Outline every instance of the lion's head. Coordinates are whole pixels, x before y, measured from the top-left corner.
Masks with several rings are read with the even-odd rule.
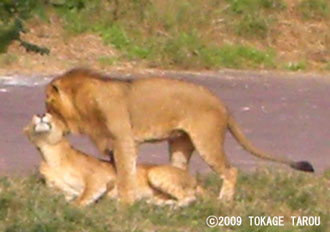
[[[56,117],[64,123],[69,131],[71,131],[74,133],[79,133],[79,114],[76,113],[76,108],[73,100],[72,85],[67,85],[64,79],[55,79],[46,86],[46,111]]]

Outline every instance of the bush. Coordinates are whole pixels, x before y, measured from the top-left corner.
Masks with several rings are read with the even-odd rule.
[[[24,33],[26,31],[24,27],[24,21],[33,15],[38,10],[40,10],[44,2],[40,0],[4,0],[0,2],[0,53],[5,53],[8,47],[13,40],[18,40],[23,47],[29,52],[30,51],[36,52],[42,54],[49,54],[49,49],[32,44],[27,41],[23,41],[20,37],[20,33]]]

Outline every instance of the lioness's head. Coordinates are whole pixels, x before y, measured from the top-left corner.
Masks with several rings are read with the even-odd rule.
[[[41,143],[45,143],[50,145],[54,145],[62,141],[63,137],[67,134],[67,130],[66,127],[63,122],[55,117],[48,113],[46,113],[46,114],[42,116],[34,115],[31,121],[24,129],[24,131],[30,140],[32,142],[37,145]]]

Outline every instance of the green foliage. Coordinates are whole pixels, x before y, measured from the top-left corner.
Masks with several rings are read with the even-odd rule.
[[[100,1],[80,1],[70,1],[68,2],[64,1],[54,4],[54,8],[57,13],[64,19],[65,23],[65,27],[70,33],[77,34],[85,32],[91,29],[95,23],[93,19],[94,16],[104,13],[98,8],[102,6],[97,3]]]
[[[274,21],[271,12],[287,9],[286,8],[285,2],[281,0],[227,0],[229,6],[229,10],[227,10],[227,14],[231,15],[232,14],[236,15],[232,18],[237,19],[233,22],[235,29],[236,33],[240,36],[249,38],[265,40],[267,36],[267,34],[271,29],[271,25]]]
[[[21,46],[25,48],[27,52],[34,52],[42,54],[40,55],[49,54],[49,51],[50,52],[48,48],[42,47],[39,46],[28,42],[29,41],[25,41],[20,38],[20,33],[23,33],[24,31],[23,25],[22,21],[17,18],[16,19],[13,23],[6,25],[0,25],[0,54],[6,52],[8,47],[12,41],[17,40],[19,41]]]
[[[274,61],[276,54],[271,48],[262,50],[249,46],[242,45],[252,41],[265,46],[274,44],[271,36],[274,35],[277,18],[287,7],[284,0],[193,0],[169,0],[165,1],[135,0],[96,0],[92,1],[84,0],[1,0],[0,5],[0,53],[6,52],[8,46],[14,40],[18,40],[27,51],[37,52],[41,54],[49,54],[49,49],[40,47],[27,41],[22,41],[19,35],[29,28],[24,27],[25,21],[36,14],[46,19],[47,11],[55,12],[61,17],[67,32],[73,35],[81,33],[96,33],[101,36],[105,44],[111,45],[120,51],[120,56],[114,59],[107,57],[98,57],[98,62],[103,65],[112,65],[119,60],[144,60],[151,67],[199,69],[220,68],[274,68],[278,67],[293,71],[305,70],[307,65],[305,61],[276,66]],[[301,0],[297,8],[298,12],[306,19],[321,19],[329,16],[329,2],[325,0]],[[241,43],[242,38],[245,42]]]
[[[23,41],[20,37],[20,33],[24,33],[25,29],[23,25],[25,20],[32,16],[36,12],[41,12],[40,10],[44,2],[40,0],[4,0],[0,2],[0,53],[5,53],[8,47],[12,41],[17,40],[21,43],[19,44],[24,47],[29,53],[30,51],[42,54],[49,54],[49,49],[42,47],[37,46],[39,45],[32,44],[27,41]]]
[[[195,69],[220,67],[243,68],[254,68],[273,67],[273,52],[259,50],[239,45],[223,45],[215,44],[210,33],[214,27],[212,20],[224,15],[221,9],[221,3],[217,1],[206,1],[196,0],[193,5],[189,0],[180,1],[170,0],[165,2],[144,0],[134,1],[83,1],[83,7],[68,7],[66,2],[58,0],[55,5],[58,13],[66,22],[65,27],[72,33],[92,32],[98,34],[102,37],[105,44],[110,44],[121,52],[121,59],[130,60],[146,60],[151,67],[155,66],[189,68]],[[283,1],[261,0],[243,1],[228,1],[230,8],[229,14],[244,12],[243,16],[238,16],[239,21],[235,22],[236,32],[239,36],[259,39],[263,40],[267,37],[271,24],[269,19],[261,14],[263,11],[284,9]],[[111,65],[112,61],[101,58],[98,62]]]
[[[139,41],[133,38],[130,38],[127,31],[122,27],[115,25],[100,31],[105,43],[110,43],[120,50],[124,52],[125,57],[129,59],[147,59],[151,64],[172,67],[195,68],[209,68],[216,67],[239,68],[259,68],[265,67],[269,68],[274,67],[274,53],[270,51],[262,51],[249,47],[238,45],[230,45],[218,46],[209,44],[194,32],[182,32],[173,36],[161,39],[154,36],[149,37],[146,41]]]
[[[7,48],[12,41],[15,40],[19,40],[20,36],[20,32],[24,29],[20,20],[16,19],[15,22],[12,23],[7,25],[0,25],[0,53],[2,53],[6,52]]]
[[[104,40],[105,44],[111,44],[116,48],[124,52],[124,56],[129,59],[132,60],[139,58],[140,59],[146,59],[150,54],[149,48],[141,46],[132,39],[130,39],[127,33],[123,28],[118,25],[111,25],[113,26],[102,28],[98,28],[97,30],[100,34]]]
[[[49,49],[45,47],[41,47],[37,45],[30,43],[26,41],[20,40],[21,47],[22,46],[23,46],[27,52],[33,52],[38,53],[42,55],[47,54],[45,55],[49,55],[50,51]]]
[[[267,19],[268,18],[257,16],[259,15],[248,14],[250,15],[246,15],[238,22],[236,30],[238,35],[245,37],[252,38],[256,38],[265,39],[267,36],[268,31],[269,33],[269,23]]]
[[[86,0],[52,0],[51,3],[52,5],[56,7],[60,7],[71,10],[76,9],[76,10],[80,10],[86,7],[86,4],[89,2]]]
[[[285,69],[289,70],[290,71],[301,71],[306,69],[306,61],[302,61],[298,62],[289,62],[289,63],[285,65]]]
[[[105,44],[111,44],[115,46],[115,48],[119,49],[123,49],[128,46],[132,44],[126,33],[120,26],[116,25],[111,25],[113,26],[106,27],[101,29],[100,32]]]
[[[302,0],[298,6],[298,9],[301,14],[303,18],[308,19],[314,19],[329,18],[330,14],[330,6],[329,1],[325,0]]]
[[[249,14],[257,12],[255,11],[266,10],[282,10],[286,8],[286,3],[282,0],[227,0],[227,3],[229,3],[231,11],[237,14],[247,13]]]
[[[5,22],[9,22],[16,18],[25,19],[29,17],[34,9],[41,3],[41,1],[35,0],[2,0],[0,3],[0,21]]]
[[[103,57],[99,57],[97,60],[100,64],[106,66],[110,66],[116,64],[117,60],[118,61],[117,57],[113,57],[101,56]]]
[[[270,68],[274,67],[274,54],[271,50],[267,51],[261,51],[251,47],[239,45],[226,45],[221,47],[208,49],[206,51],[205,58],[209,60],[211,64],[217,65],[221,67],[236,68],[246,68],[250,67],[254,68],[258,67],[260,68],[265,67]]]
[[[261,6],[265,9],[269,9],[280,10],[286,9],[286,3],[282,0],[258,0],[258,2],[260,5]]]

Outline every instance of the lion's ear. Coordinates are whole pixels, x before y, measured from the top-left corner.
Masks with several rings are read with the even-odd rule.
[[[51,84],[52,88],[56,93],[60,93],[59,88],[58,89],[57,85],[53,84],[52,85]]]

